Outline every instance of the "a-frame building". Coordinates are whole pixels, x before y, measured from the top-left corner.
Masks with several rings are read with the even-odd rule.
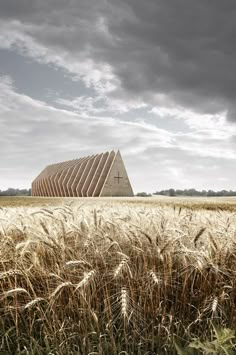
[[[77,197],[94,197],[133,196],[133,192],[119,149],[116,153],[113,151],[68,161],[47,166],[37,177],[32,183],[32,196]]]

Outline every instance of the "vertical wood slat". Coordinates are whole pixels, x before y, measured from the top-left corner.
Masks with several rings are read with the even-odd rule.
[[[47,179],[47,183],[49,191],[49,194],[51,197],[54,196],[53,185],[51,183],[51,176],[54,170],[55,171],[57,169],[57,165],[59,164],[54,164],[53,167],[52,165]]]
[[[99,184],[98,184],[101,177],[102,172],[105,164],[108,158],[109,154],[107,151],[103,156],[96,173],[96,177],[95,178],[96,184],[92,193],[93,198],[94,197],[98,196],[98,192]]]
[[[64,168],[58,180],[59,192],[61,197],[65,196],[64,195],[63,185],[63,181],[66,175],[68,170],[70,167],[75,165],[76,163],[76,161],[75,160],[71,160]]]
[[[47,166],[42,173],[39,180],[38,179],[39,183],[39,186],[38,184],[39,190],[39,192],[41,196],[45,196],[45,192],[43,182],[43,178],[45,174],[45,172],[47,168]]]
[[[71,186],[71,190],[73,195],[73,197],[77,197],[76,186],[77,188],[78,182],[79,182],[81,177],[83,173],[83,171],[87,163],[87,161],[91,158],[90,156],[84,159],[84,160],[79,167],[79,169],[78,169],[73,182]]]
[[[56,197],[60,197],[61,196],[60,192],[60,188],[58,183],[58,179],[59,180],[61,175],[62,175],[65,168],[69,165],[70,165],[71,161],[66,161],[68,162],[64,162],[60,169],[55,175],[53,181],[55,185],[56,195]]]
[[[87,197],[92,197],[94,189],[96,185],[98,176],[99,176],[99,171],[98,173],[99,167],[101,164],[101,162],[104,156],[103,152],[99,157],[99,159],[96,165],[96,168],[94,174],[92,178],[89,186],[87,192]]]
[[[51,188],[52,196],[56,197],[57,195],[56,189],[55,187],[54,180],[55,174],[59,172],[60,171],[62,166],[63,166],[64,162],[56,164],[55,164],[53,168],[52,166],[50,177],[49,175],[48,182]]]
[[[67,173],[64,179],[62,184],[63,186],[63,192],[64,190],[63,196],[67,197],[69,194],[68,190],[67,185],[68,182],[72,172],[75,167],[79,164],[82,159],[82,158],[78,159],[77,159],[74,165],[70,167],[67,171]]]
[[[107,160],[106,165],[104,167],[104,171],[102,172],[102,176],[99,183],[98,194],[98,196],[101,196],[102,191],[106,181],[108,175],[110,171],[112,165],[115,159],[116,153],[113,151],[112,151],[109,156]]]
[[[95,156],[92,156],[87,162],[82,173],[80,180],[78,182],[76,189],[76,196],[78,197],[82,197],[82,192],[81,192],[85,181],[89,171],[95,158]]]
[[[31,187],[32,189],[31,194],[34,196],[38,196],[39,194],[39,186],[38,188],[40,178],[47,167],[38,175],[37,176],[33,181]]]
[[[96,155],[89,172],[88,173],[87,177],[85,181],[81,191],[82,197],[87,197],[88,195],[87,193],[93,177],[99,162],[99,161],[101,157],[101,153],[100,155]]]
[[[89,157],[83,157],[85,158],[81,158],[79,162],[76,164],[71,173],[71,177],[70,175],[68,182],[67,183],[67,187],[68,195],[69,197],[73,197],[73,194],[72,187],[75,177],[77,173],[80,168],[80,167],[84,160],[85,160]]]

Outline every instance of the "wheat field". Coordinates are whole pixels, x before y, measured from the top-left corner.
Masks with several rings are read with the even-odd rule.
[[[125,199],[72,199],[0,198],[0,205],[0,354],[176,354],[175,342],[185,345],[193,339],[213,339],[212,325],[236,331],[236,199],[214,199],[141,198]],[[229,354],[235,354],[234,339],[230,340]],[[193,349],[191,354],[205,353]]]

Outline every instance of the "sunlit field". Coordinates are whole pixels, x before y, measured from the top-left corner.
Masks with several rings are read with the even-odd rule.
[[[209,354],[235,354],[236,306],[236,198],[230,198],[170,198],[162,197],[140,198],[103,198],[73,199],[51,198],[10,198],[0,197],[0,337],[0,354],[176,354],[208,354],[204,348],[213,349]]]

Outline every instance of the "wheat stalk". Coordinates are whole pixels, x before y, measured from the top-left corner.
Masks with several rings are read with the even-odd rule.
[[[16,294],[25,293],[23,294],[28,294],[28,291],[26,289],[18,287],[19,288],[16,288],[3,292],[2,296],[5,297],[14,296]]]
[[[194,244],[196,248],[197,242],[202,234],[203,234],[206,229],[206,227],[202,227],[198,232],[194,238]]]
[[[156,275],[155,272],[151,271],[149,274],[151,277],[153,281],[156,285],[159,285],[160,281]]]
[[[122,287],[121,292],[121,299],[120,297],[121,305],[121,314],[124,319],[128,317],[128,293],[126,288],[124,287]]]
[[[24,307],[24,310],[33,308],[35,305],[43,301],[47,301],[43,298],[39,297],[35,299],[34,299],[26,304]]]
[[[127,263],[127,262],[124,258],[119,264],[115,270],[114,273],[114,278],[117,278],[120,274],[122,270]]]
[[[57,287],[52,293],[50,296],[50,298],[53,298],[59,294],[61,290],[65,288],[71,287],[74,285],[69,281],[65,282],[64,282],[57,286]]]
[[[213,314],[216,312],[218,304],[218,297],[214,297],[211,308]]]
[[[10,271],[6,271],[2,273],[0,273],[0,279],[2,279],[14,276],[21,276],[24,274],[19,270],[8,270]]]
[[[75,291],[76,291],[80,288],[87,286],[91,280],[92,279],[94,278],[95,274],[95,270],[91,270],[90,272],[86,273],[84,277],[79,283],[76,287]]]

